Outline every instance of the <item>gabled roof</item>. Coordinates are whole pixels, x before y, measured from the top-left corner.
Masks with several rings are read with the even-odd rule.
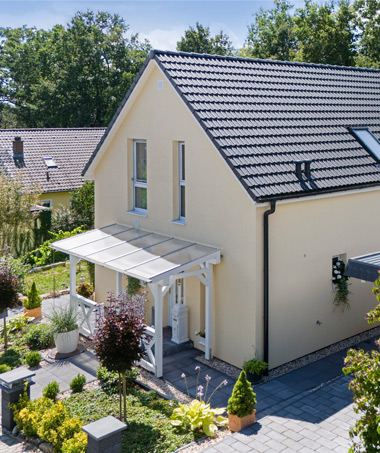
[[[82,186],[83,182],[82,170],[97,146],[104,133],[105,128],[83,128],[79,129],[16,129],[0,130],[0,171],[5,170],[11,177],[21,171],[26,184],[38,184],[43,193],[67,191],[71,191]],[[14,158],[13,145],[14,137],[20,137],[23,144],[23,158]],[[53,162],[46,160],[46,158],[51,158]]]
[[[275,198],[287,198],[368,187],[380,185],[380,171],[379,164],[350,133],[349,127],[367,127],[380,140],[380,70],[216,56],[172,52],[152,51],[146,64],[153,59],[165,74],[227,163],[253,199],[263,201]],[[311,160],[311,177],[297,177],[295,161]],[[133,87],[128,93],[106,133],[105,138],[131,93]],[[88,164],[86,170],[100,148],[101,142]]]

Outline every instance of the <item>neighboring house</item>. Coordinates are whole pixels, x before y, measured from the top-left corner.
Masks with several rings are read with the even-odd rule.
[[[25,184],[33,184],[38,185],[42,193],[40,198],[42,206],[54,208],[60,205],[69,206],[71,192],[83,185],[84,180],[81,174],[85,165],[97,146],[104,133],[104,128],[78,128],[73,129],[16,129],[0,130],[0,171],[4,171],[11,176],[21,172]]]
[[[371,284],[350,279],[350,310],[334,310],[335,289],[332,284],[332,265],[338,255],[343,260],[380,249],[380,103],[380,71],[376,70],[156,51],[152,52],[86,167],[85,177],[95,179],[95,213],[96,231],[57,243],[53,247],[69,252],[73,263],[84,258],[97,263],[96,294],[98,301],[106,301],[108,291],[120,291],[125,284],[122,275],[130,275],[148,283],[147,322],[155,325],[156,361],[162,352],[162,326],[173,324],[173,336],[179,343],[190,337],[201,350],[206,343],[206,357],[215,356],[240,368],[244,360],[257,356],[268,360],[270,369],[366,330],[365,315],[376,303]],[[205,341],[194,334],[206,329]],[[156,375],[162,375],[161,363],[155,364]]]

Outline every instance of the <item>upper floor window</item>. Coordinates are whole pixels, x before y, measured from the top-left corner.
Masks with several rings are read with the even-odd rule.
[[[133,207],[135,211],[141,211],[145,212],[147,208],[147,157],[146,140],[134,140],[133,153]]]
[[[181,141],[178,146],[178,151],[179,173],[179,220],[185,220],[185,144]]]
[[[378,161],[380,161],[380,144],[376,137],[365,127],[361,127],[359,128],[350,128],[350,131],[363,147]]]

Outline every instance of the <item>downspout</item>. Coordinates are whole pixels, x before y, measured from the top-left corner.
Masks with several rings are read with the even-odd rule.
[[[264,212],[264,361],[268,363],[269,361],[269,216],[275,212],[276,206],[276,199],[271,200],[271,205],[270,209]]]

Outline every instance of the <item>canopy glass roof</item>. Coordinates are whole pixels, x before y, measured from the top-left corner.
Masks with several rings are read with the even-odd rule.
[[[117,224],[92,230],[85,233],[55,242],[51,244],[52,248],[147,282],[158,282],[170,276],[204,263],[217,264],[220,260],[220,250],[194,243]]]
[[[370,254],[361,256],[349,259],[345,271],[345,275],[367,281],[374,282],[379,277],[380,263],[380,252]]]

